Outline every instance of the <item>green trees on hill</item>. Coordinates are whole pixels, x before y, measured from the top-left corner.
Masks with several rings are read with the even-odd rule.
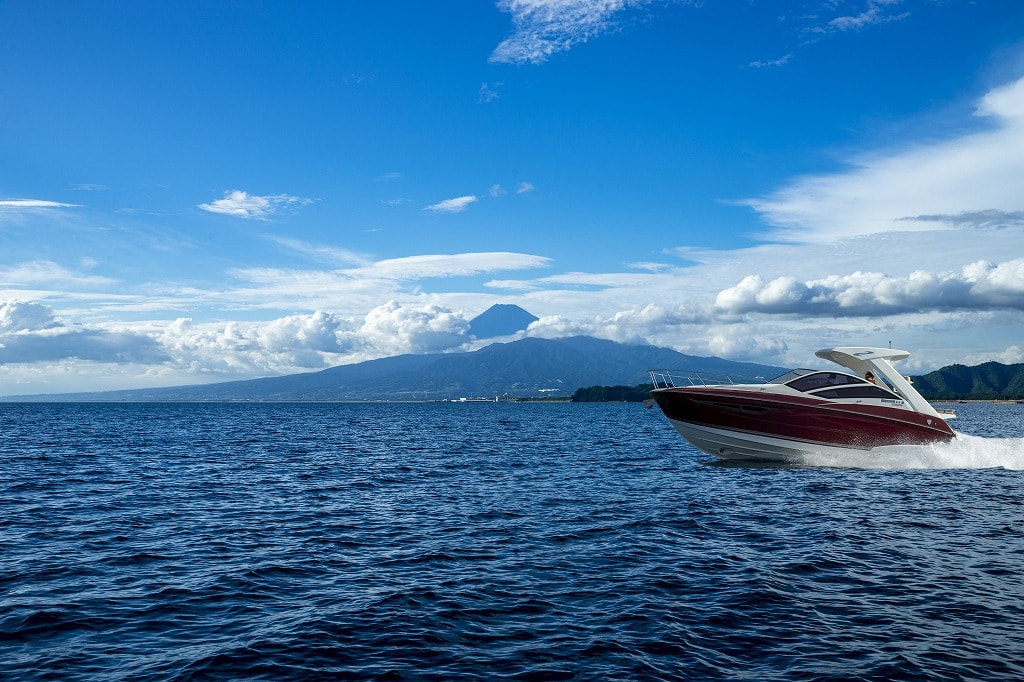
[[[641,402],[650,397],[650,392],[654,388],[652,384],[641,384],[634,386],[594,386],[577,389],[571,396],[571,402]]]
[[[963,399],[985,400],[1000,399],[1024,399],[1024,364],[1006,365],[994,362],[988,362],[977,366],[969,367],[957,364],[949,366],[914,379],[917,390],[926,398],[936,400]]]

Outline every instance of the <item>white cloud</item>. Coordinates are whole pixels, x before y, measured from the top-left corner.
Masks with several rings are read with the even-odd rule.
[[[393,300],[371,310],[366,316],[363,324],[359,331],[361,339],[382,355],[394,355],[404,353],[423,353],[447,350],[459,345],[467,340],[468,322],[464,317],[445,308],[431,304],[420,306],[401,305]]]
[[[159,343],[174,360],[167,365],[180,382],[191,376],[204,376],[218,380],[293,373],[405,353],[421,353],[448,350],[465,342],[468,322],[463,315],[433,304],[411,305],[391,301],[373,308],[361,318],[346,317],[320,310],[307,314],[294,314],[266,322],[197,323],[182,317],[170,324],[150,325],[143,331]]]
[[[441,277],[464,276],[507,270],[521,270],[547,267],[552,262],[550,258],[528,254],[509,252],[482,252],[472,253],[423,255],[381,260],[358,271],[349,271],[352,276],[367,275],[385,277],[391,279],[417,279],[431,277]]]
[[[350,265],[367,265],[370,261],[369,256],[342,248],[320,245],[314,245],[300,240],[281,237],[271,236],[269,239],[287,248],[320,261]]]
[[[516,191],[517,194],[522,194],[531,192],[535,190],[535,186],[529,182],[521,182]]]
[[[835,275],[817,280],[801,281],[791,275],[765,281],[760,275],[747,275],[740,283],[718,293],[714,305],[721,311],[734,314],[750,313],[850,316],[875,316],[927,310],[1024,309],[1024,259],[1015,259],[997,265],[983,261],[967,264],[958,272],[930,272],[917,270],[904,277],[893,277],[877,272],[855,272],[849,275]]]
[[[68,208],[73,208],[80,207],[80,205],[45,200],[33,199],[7,199],[5,200],[0,200],[0,210],[20,210],[43,209]]]
[[[352,332],[354,326],[352,321],[318,309],[312,313],[289,315],[266,322],[252,323],[237,322],[196,324],[189,318],[180,318],[171,324],[151,329],[149,333],[173,354],[178,371],[183,373],[214,374],[241,377],[296,372],[312,369],[321,369],[335,364],[359,345]]]
[[[145,336],[126,331],[112,331],[101,328],[67,324],[56,317],[50,307],[33,301],[7,300],[0,302],[0,365],[5,364],[49,362],[71,358],[93,362],[125,363],[130,362],[162,362],[168,358],[153,340]]]
[[[827,25],[827,30],[840,31],[859,30],[867,26],[888,23],[904,19],[909,16],[909,12],[892,12],[891,8],[898,8],[903,0],[869,0],[866,9],[857,15],[848,15],[836,17],[830,20]]]
[[[28,285],[62,287],[84,287],[107,286],[116,282],[112,279],[96,275],[84,275],[68,269],[54,262],[45,260],[35,260],[0,268],[0,285],[6,285],[16,287],[24,287]]]
[[[584,42],[606,31],[613,25],[612,17],[624,9],[639,7],[648,4],[650,0],[499,0],[498,9],[511,14],[514,28],[513,34],[498,45],[489,58],[491,62],[516,64],[531,63],[538,64],[544,62],[554,54],[570,49],[573,45]]]
[[[849,170],[831,174],[801,177],[768,196],[743,202],[757,211],[772,228],[767,239],[796,242],[827,242],[843,237],[912,230],[932,230],[953,227],[948,221],[923,219],[928,216],[989,215],[1019,216],[1024,207],[1021,179],[1024,171],[1024,85],[1024,78],[990,92],[980,101],[976,114],[991,123],[989,129],[934,143],[922,144],[906,149],[884,151],[851,160]]]
[[[1004,364],[1019,364],[1024,363],[1024,349],[1017,345],[1013,345],[997,353],[973,354],[967,356],[960,362],[969,366],[991,361],[995,361]]]
[[[469,205],[477,201],[476,195],[467,195],[450,199],[444,200],[432,205],[426,206],[424,210],[435,212],[450,213],[455,213],[464,211]]]
[[[720,324],[709,327],[706,334],[707,354],[712,356],[762,362],[770,364],[778,364],[788,350],[788,344],[783,340],[765,337],[758,334],[752,334],[748,326],[739,324],[733,325]]]
[[[57,325],[51,307],[32,301],[6,300],[0,302],[0,334],[6,334],[19,332],[36,331],[51,328]]]
[[[496,89],[504,84],[500,82],[495,83],[493,89],[488,82],[482,82],[478,92],[478,103],[490,103],[499,98],[500,96]]]
[[[550,267],[551,259],[542,256],[509,252],[473,253],[421,255],[375,261],[353,267],[329,270],[262,267],[232,269],[227,273],[245,283],[241,286],[203,293],[208,304],[214,303],[222,307],[262,308],[281,310],[323,309],[359,313],[370,309],[383,301],[423,297],[421,279],[471,276],[495,272]]]
[[[228,215],[245,219],[258,220],[268,220],[274,215],[289,207],[311,203],[313,199],[305,199],[285,194],[261,196],[257,195],[252,195],[240,190],[234,190],[225,193],[224,198],[198,205],[200,209],[213,213]]]
[[[775,68],[786,65],[793,58],[793,53],[787,53],[781,57],[770,60],[757,60],[753,61],[748,64],[749,67],[758,69]]]
[[[490,196],[497,197],[508,193],[500,184],[493,184],[489,191]]]

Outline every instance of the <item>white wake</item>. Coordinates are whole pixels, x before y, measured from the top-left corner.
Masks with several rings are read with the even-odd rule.
[[[957,437],[948,443],[936,443],[925,445],[903,445],[878,448],[868,452],[845,455],[813,454],[803,455],[800,463],[811,466],[889,470],[928,469],[969,469],[1002,468],[1009,470],[1024,470],[1024,438],[988,438],[957,433]]]

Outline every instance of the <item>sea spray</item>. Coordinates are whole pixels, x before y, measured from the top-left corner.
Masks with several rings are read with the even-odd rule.
[[[918,445],[900,445],[883,447],[872,450],[845,455],[819,454],[809,454],[802,457],[799,463],[806,466],[883,470],[943,469],[976,469],[999,468],[1016,471],[1024,470],[1024,438],[987,438],[957,432],[957,437],[949,442]]]

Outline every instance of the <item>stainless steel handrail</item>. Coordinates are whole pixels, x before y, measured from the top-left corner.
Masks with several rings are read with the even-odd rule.
[[[648,370],[655,389],[673,388],[688,386],[710,386],[731,385],[739,383],[764,383],[765,379],[744,377],[722,373],[688,370],[669,370]]]

